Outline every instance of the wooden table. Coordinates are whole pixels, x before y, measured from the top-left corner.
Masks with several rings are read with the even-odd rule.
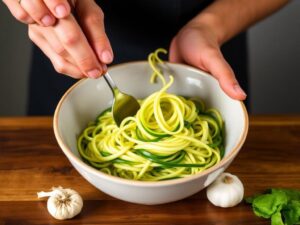
[[[81,177],[73,168],[56,143],[52,128],[52,118],[46,117],[30,117],[26,118],[0,118],[0,225],[55,224],[129,224],[149,224],[153,225],[180,224],[230,225],[234,224],[241,225],[250,225],[271,224],[267,221],[254,216],[250,206],[243,203],[234,208],[226,209],[215,207],[209,203],[203,191],[189,198],[173,203],[156,206],[145,206],[124,202],[113,198],[97,190]],[[242,150],[227,171],[238,175],[245,185],[245,196],[253,195],[271,187],[279,187],[300,189],[300,116],[252,116],[250,120],[249,134]],[[59,186],[75,188],[84,198],[84,208],[80,215],[71,220],[63,221],[57,221],[48,214],[45,200],[38,200],[35,192],[48,190],[53,186]]]

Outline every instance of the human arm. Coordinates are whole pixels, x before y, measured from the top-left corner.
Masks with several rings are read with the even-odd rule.
[[[240,87],[230,66],[226,61],[221,53],[220,46],[227,41],[240,32],[279,9],[286,4],[288,0],[242,0],[216,0],[184,26],[173,39],[170,46],[170,61],[187,63],[210,73],[218,80],[223,90],[232,98],[240,100],[244,100],[247,96]]]

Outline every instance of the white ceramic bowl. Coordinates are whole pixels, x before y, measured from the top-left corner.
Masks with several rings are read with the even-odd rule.
[[[205,101],[207,106],[216,108],[220,111],[225,122],[226,133],[225,146],[225,156],[220,163],[199,174],[184,178],[156,182],[134,181],[108,175],[99,171],[84,163],[81,159],[77,150],[76,144],[76,140],[81,131],[86,127],[88,122],[93,121],[97,115],[112,104],[112,93],[102,78],[96,80],[84,79],[78,82],[69,89],[61,99],[56,109],[54,117],[54,132],[59,145],[72,164],[81,175],[89,182],[102,191],[110,195],[119,199],[131,202],[150,205],[166,203],[182,199],[192,195],[206,187],[221,173],[226,169],[235,157],[244,143],[248,129],[248,115],[243,103],[230,98],[221,90],[217,81],[211,76],[203,72],[188,66],[177,64],[167,64],[168,69],[174,75],[175,81],[169,92],[185,96],[199,97]],[[122,64],[110,67],[109,72],[118,86],[121,90],[138,98],[145,98],[161,87],[160,83],[154,85],[149,83],[151,72],[148,64],[145,60],[144,62],[135,62]]]

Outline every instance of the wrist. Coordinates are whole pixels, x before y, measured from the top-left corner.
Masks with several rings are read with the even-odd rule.
[[[226,34],[224,25],[220,19],[219,17],[212,13],[208,12],[201,12],[201,13],[191,20],[186,26],[191,27],[199,28],[209,30],[212,35],[214,36],[217,43],[220,46],[225,42],[229,39],[228,38]]]

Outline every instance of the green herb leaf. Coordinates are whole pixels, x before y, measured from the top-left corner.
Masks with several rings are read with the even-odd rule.
[[[249,197],[245,199],[246,203],[252,204],[253,212],[254,210],[255,215],[268,219],[271,218],[271,225],[291,225],[300,224],[300,191],[295,190],[281,189],[271,189],[266,194],[258,195],[253,197]]]
[[[286,197],[285,193],[279,192],[276,194],[267,194],[259,196],[254,199],[252,204],[254,212],[256,215],[264,218],[269,218],[274,214],[282,209],[282,207],[286,205],[288,201],[287,197]]]
[[[281,214],[280,212],[276,212],[276,213],[272,215],[271,220],[271,225],[284,225]]]
[[[294,200],[292,200],[282,212],[283,216],[285,219],[285,223],[286,225],[290,225],[299,224],[300,222],[300,201]]]

